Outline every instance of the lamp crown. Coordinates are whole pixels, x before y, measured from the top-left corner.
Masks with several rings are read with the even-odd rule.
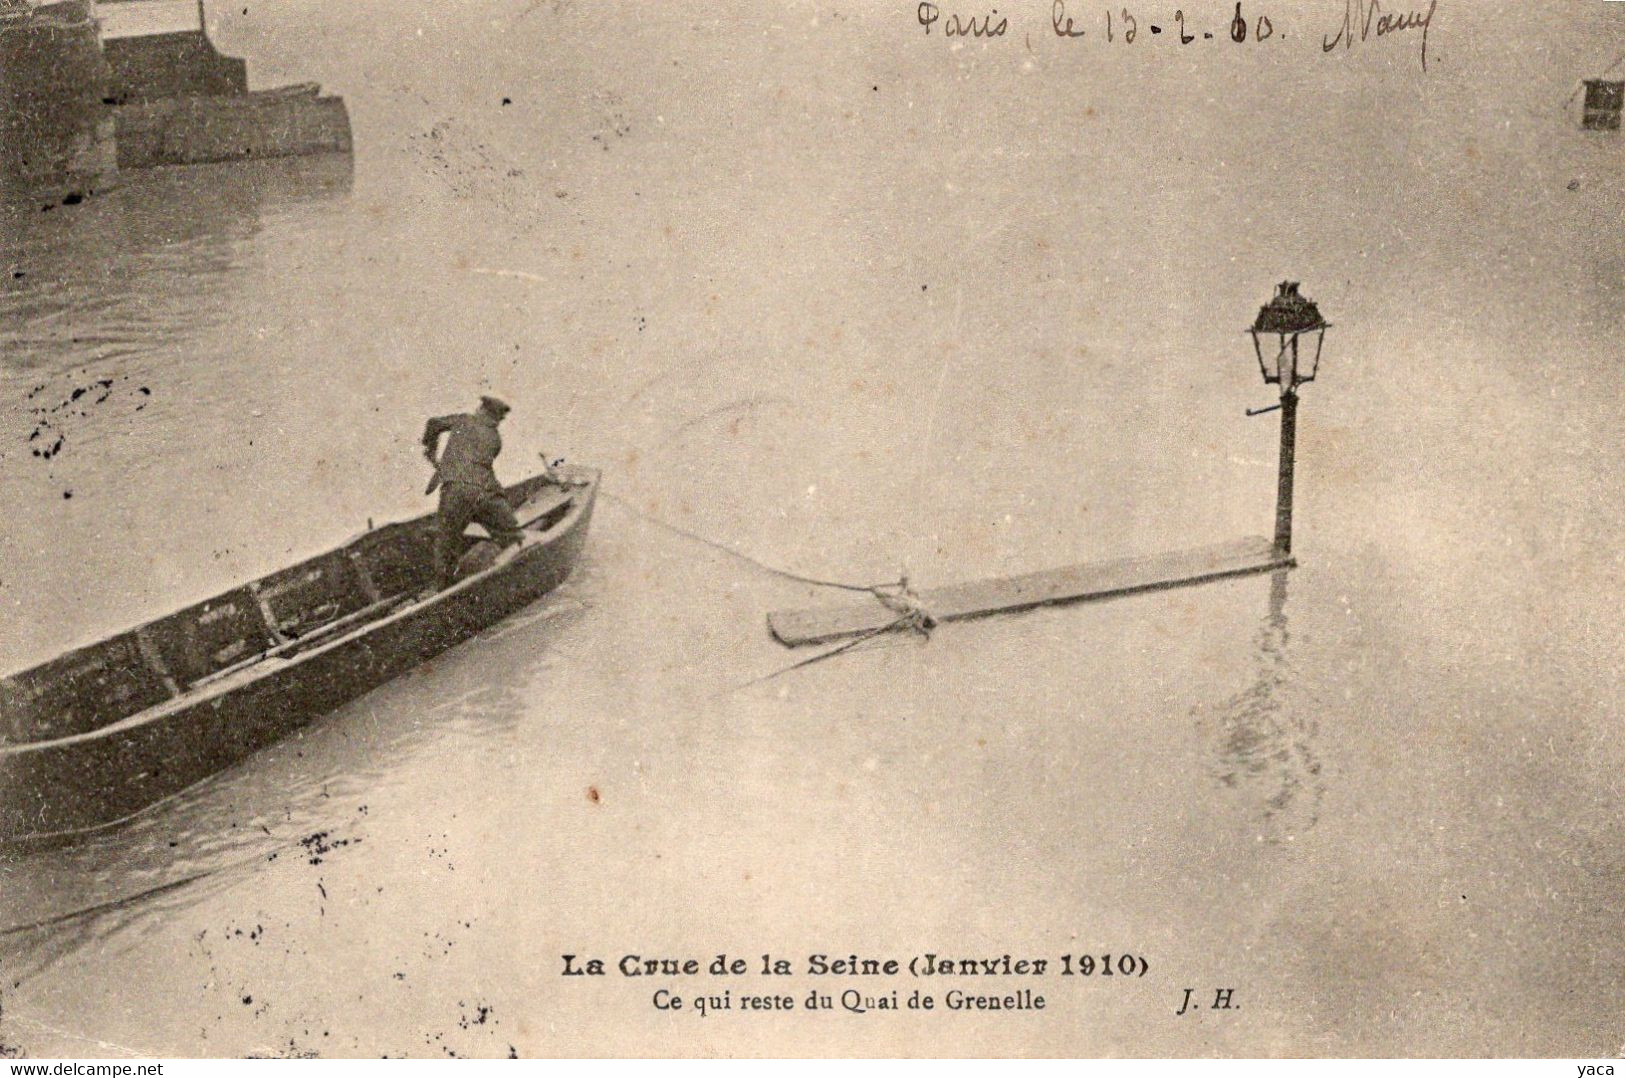
[[[1269,303],[1261,307],[1252,331],[1256,333],[1292,334],[1306,332],[1324,328],[1326,324],[1314,302],[1300,293],[1298,281],[1284,281],[1277,285],[1276,293]]]

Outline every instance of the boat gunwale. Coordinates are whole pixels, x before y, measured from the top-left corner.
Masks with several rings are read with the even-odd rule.
[[[572,492],[570,508],[554,525],[536,534],[535,541],[526,543],[513,557],[483,569],[430,596],[405,603],[377,619],[360,623],[356,628],[302,651],[290,658],[267,655],[242,670],[186,691],[107,725],[53,739],[0,745],[0,759],[92,741],[154,722],[235,692],[259,681],[297,668],[303,661],[324,655],[340,646],[350,644],[375,631],[430,610],[435,606],[532,559],[569,535],[580,518],[595,501],[601,474],[597,469],[579,468],[570,474],[585,477],[585,483]],[[435,516],[433,512],[391,522],[358,534],[335,547],[293,564],[298,566],[346,549],[372,532],[390,526],[415,523]],[[103,640],[136,631],[143,626],[113,634]],[[512,486],[518,486],[539,477],[530,477]]]

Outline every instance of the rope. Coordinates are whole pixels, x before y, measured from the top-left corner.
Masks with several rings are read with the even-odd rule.
[[[9,925],[0,929],[0,938],[53,926],[87,917],[101,915],[171,891],[175,891],[214,876],[233,872],[268,860],[268,854],[279,855],[303,844],[305,840],[299,839],[272,847],[270,851],[262,851],[216,867],[210,868],[130,894],[66,912],[55,914],[26,923]]]
[[[727,692],[737,692],[776,678],[782,675],[840,655],[880,635],[909,625],[912,619],[912,615],[904,615],[885,625],[871,630],[832,649],[799,661],[734,687]]]
[[[853,639],[824,652],[796,662],[738,686],[729,691],[738,691],[767,681],[795,670],[838,656],[878,636],[897,630],[912,631],[927,639],[938,621],[924,606],[909,586],[908,579],[905,574],[897,584],[877,586],[869,590],[884,607],[900,615],[891,622],[862,634]],[[886,587],[896,588],[895,592],[884,591]]]
[[[875,593],[876,589],[897,586],[891,583],[868,585],[855,584],[809,577],[772,566],[728,545],[686,529],[641,510],[629,500],[601,488],[600,496],[615,502],[639,518],[688,539],[720,551],[768,573],[801,583],[864,593]]]
[[[108,912],[144,899],[174,890],[238,866],[229,865],[197,873],[131,894],[85,907],[20,924],[10,925],[0,930],[0,938],[51,926],[88,916]]]
[[[111,912],[153,897],[184,888],[204,880],[266,863],[297,848],[310,849],[310,835],[276,844],[249,855],[123,896],[30,921],[0,927],[0,938],[7,937]],[[261,825],[267,836],[272,833]]]
[[[932,629],[938,624],[937,620],[924,605],[910,586],[908,578],[905,573],[896,585],[877,586],[870,591],[880,603],[889,610],[900,615],[899,622],[906,623],[905,627],[927,637]],[[885,591],[887,587],[895,588],[892,592]]]
[[[785,674],[838,656],[878,636],[899,629],[909,630],[928,638],[937,621],[921,602],[911,587],[906,572],[895,582],[861,585],[809,577],[772,566],[723,543],[679,526],[641,510],[629,500],[601,488],[601,496],[613,501],[644,521],[745,562],[765,572],[800,583],[869,594],[889,610],[898,615],[894,620],[824,652],[796,662],[728,690],[735,692],[763,683]]]

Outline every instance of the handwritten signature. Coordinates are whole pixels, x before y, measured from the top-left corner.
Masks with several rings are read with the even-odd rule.
[[[1323,53],[1331,53],[1340,43],[1347,49],[1354,45],[1356,29],[1361,42],[1374,35],[1378,37],[1402,31],[1421,29],[1421,61],[1423,70],[1427,71],[1427,47],[1429,31],[1439,0],[1432,0],[1425,14],[1415,10],[1403,13],[1383,11],[1378,0],[1346,0],[1342,25],[1335,36],[1323,37]]]

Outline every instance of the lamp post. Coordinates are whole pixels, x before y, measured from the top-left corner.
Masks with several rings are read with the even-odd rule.
[[[1280,451],[1274,548],[1279,555],[1290,555],[1296,418],[1298,385],[1315,380],[1327,325],[1314,302],[1300,294],[1298,282],[1280,282],[1271,301],[1260,309],[1256,321],[1249,329],[1264,382],[1280,386],[1280,403],[1265,408],[1247,410],[1249,416],[1279,409],[1281,413]],[[1311,338],[1300,348],[1300,338]]]

